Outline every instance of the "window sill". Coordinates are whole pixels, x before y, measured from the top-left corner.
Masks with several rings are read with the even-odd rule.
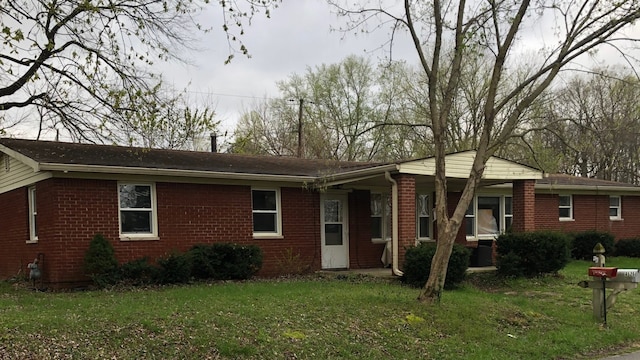
[[[273,234],[253,234],[253,239],[256,240],[275,240],[284,239],[284,237],[283,235]]]
[[[622,218],[610,218],[610,221],[619,222],[621,222],[625,220]]]
[[[38,239],[33,239],[35,240],[28,240],[24,243],[29,244],[36,244],[38,243]]]
[[[161,239],[157,236],[120,236],[119,240],[124,242],[128,241],[157,241]]]
[[[571,218],[559,218],[559,221],[562,222],[572,222],[576,220],[572,218]]]
[[[415,240],[418,240],[416,241],[421,243],[424,242],[434,242],[435,244],[435,240],[430,238],[419,238]]]

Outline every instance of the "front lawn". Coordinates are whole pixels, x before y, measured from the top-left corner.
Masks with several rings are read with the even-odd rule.
[[[588,262],[572,262],[559,276],[527,280],[503,280],[486,273],[472,275],[461,289],[445,292],[441,306],[430,307],[416,302],[418,290],[402,286],[398,283],[356,276],[325,277],[317,276],[291,280],[262,280],[238,283],[217,283],[163,288],[63,293],[34,292],[8,283],[0,284],[0,359],[235,359],[239,358],[274,359],[560,359],[591,358],[640,344],[640,289],[620,294],[614,308],[609,311],[607,328],[592,319],[591,290],[578,287],[576,282],[587,279]],[[639,259],[612,258],[607,265],[628,268],[640,268]]]

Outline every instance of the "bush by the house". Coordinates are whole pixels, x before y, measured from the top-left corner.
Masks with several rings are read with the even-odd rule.
[[[497,269],[499,274],[507,276],[513,276],[518,277],[522,276],[531,277],[543,274],[556,273],[566,265],[570,259],[570,244],[571,240],[569,236],[563,233],[547,231],[535,231],[537,232],[517,233],[509,233],[500,235],[497,240]]]
[[[186,283],[190,280],[192,267],[191,262],[187,254],[174,253],[158,259],[157,262],[159,269],[157,282],[161,284],[169,284]]]
[[[432,259],[436,250],[436,245],[432,243],[422,243],[417,246],[407,249],[404,263],[402,281],[407,284],[414,287],[422,287],[426,282],[429,277]],[[445,288],[448,289],[454,288],[464,280],[465,274],[468,267],[471,253],[470,250],[459,244],[454,244],[447,270],[447,275],[445,281]]]
[[[148,257],[144,257],[122,264],[120,267],[120,274],[121,280],[132,285],[146,285],[154,283],[159,278],[159,269],[150,263]]]
[[[210,245],[200,244],[192,247],[187,253],[190,258],[192,268],[191,272],[195,279],[210,279],[214,278],[217,264],[219,263],[217,255],[215,254],[214,247]]]
[[[84,271],[94,282],[98,287],[105,287],[116,283],[119,279],[118,264],[113,247],[107,239],[102,234],[96,234],[90,242],[84,257]]]
[[[633,238],[631,239],[622,239],[617,242],[615,246],[615,255],[618,256],[636,257],[640,257],[640,238]]]
[[[597,243],[601,243],[605,249],[605,255],[612,255],[614,250],[615,239],[613,235],[607,232],[591,231],[585,231],[574,235],[572,243],[571,254],[572,258],[580,260],[591,260],[593,256],[593,249]]]
[[[188,253],[191,260],[192,268],[192,273],[194,277],[203,279],[208,278],[219,280],[243,280],[251,277],[261,269],[263,258],[261,249],[255,245],[243,245],[228,243],[216,243],[207,245],[197,245],[190,249]]]

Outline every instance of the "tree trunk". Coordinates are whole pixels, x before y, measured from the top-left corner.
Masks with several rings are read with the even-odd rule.
[[[419,302],[435,304],[440,302],[447,273],[448,264],[455,240],[457,232],[450,231],[450,221],[445,225],[439,226],[438,235],[438,245],[434,256],[431,265],[430,275],[418,298]]]

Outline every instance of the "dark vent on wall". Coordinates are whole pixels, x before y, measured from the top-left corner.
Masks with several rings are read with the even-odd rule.
[[[9,172],[10,168],[10,159],[8,155],[4,155],[3,153],[2,158],[4,164],[4,168],[6,172]]]

